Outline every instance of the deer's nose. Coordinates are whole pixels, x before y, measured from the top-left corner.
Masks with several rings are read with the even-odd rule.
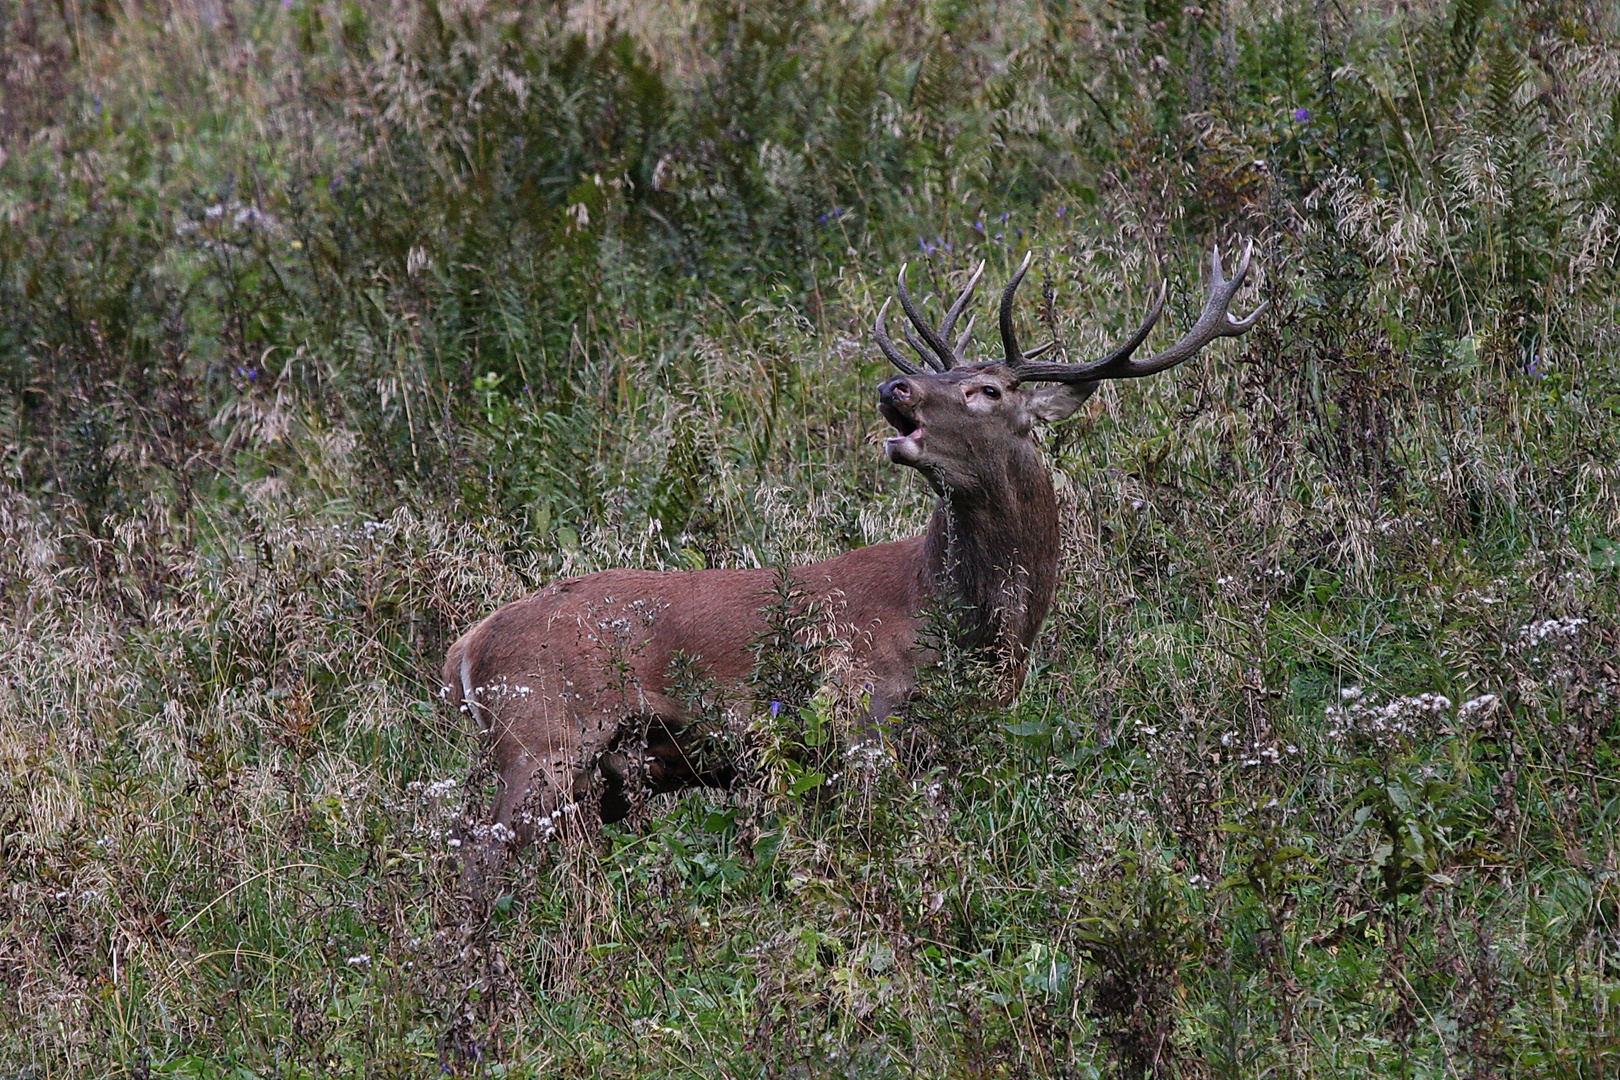
[[[903,378],[894,378],[879,387],[880,403],[884,405],[894,405],[908,403],[913,395],[913,387]]]

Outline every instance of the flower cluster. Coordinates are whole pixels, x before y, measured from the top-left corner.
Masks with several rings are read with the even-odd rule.
[[[1521,627],[1516,645],[1520,651],[1533,649],[1550,642],[1567,650],[1573,649],[1581,628],[1589,621],[1584,618],[1566,617],[1535,622]]]
[[[426,784],[422,789],[422,796],[425,801],[435,801],[444,798],[453,792],[458,786],[458,781],[452,777]]]
[[[236,233],[238,243],[248,234],[255,232],[270,234],[281,232],[281,222],[272,215],[252,205],[236,200],[210,205],[202,211],[201,219],[185,219],[176,226],[176,234],[183,237],[203,233],[214,239],[206,240],[205,246],[215,246],[224,234]]]
[[[1445,695],[1431,692],[1397,698],[1379,706],[1361,688],[1353,686],[1342,689],[1340,703],[1327,706],[1324,717],[1330,723],[1328,738],[1343,742],[1359,742],[1381,750],[1395,749],[1420,733],[1424,726],[1436,722],[1453,704]]]
[[[1469,723],[1484,718],[1494,711],[1500,699],[1494,694],[1483,694],[1470,699],[1458,707],[1456,715],[1459,723]]]
[[[1231,732],[1223,733],[1220,742],[1244,768],[1252,768],[1264,765],[1277,765],[1284,755],[1297,755],[1300,749],[1294,744],[1281,745],[1263,728],[1260,737],[1246,742],[1239,734]]]

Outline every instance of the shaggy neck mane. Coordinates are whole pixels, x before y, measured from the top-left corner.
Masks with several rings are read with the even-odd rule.
[[[934,593],[959,605],[965,621],[961,645],[1007,650],[1021,677],[1023,662],[1054,597],[1059,553],[1059,525],[1055,494],[1049,476],[1032,443],[1022,442],[974,491],[953,492],[941,498],[932,517],[925,544],[928,570]]]

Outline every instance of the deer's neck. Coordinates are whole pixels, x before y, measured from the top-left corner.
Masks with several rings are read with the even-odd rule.
[[[941,498],[932,518],[925,545],[933,591],[960,609],[962,645],[1003,651],[1016,668],[1015,683],[1021,683],[1024,661],[1054,598],[1059,558],[1059,521],[1055,492],[1046,469],[1032,444],[1006,463],[1004,474],[975,493],[952,493]]]

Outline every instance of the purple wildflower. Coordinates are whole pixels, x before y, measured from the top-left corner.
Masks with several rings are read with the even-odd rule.
[[[772,700],[769,705],[770,711],[773,718],[779,717],[783,703],[777,700]]]
[[[1301,107],[1296,109],[1293,115],[1295,120],[1302,123],[1310,120],[1310,114],[1307,108]]]

